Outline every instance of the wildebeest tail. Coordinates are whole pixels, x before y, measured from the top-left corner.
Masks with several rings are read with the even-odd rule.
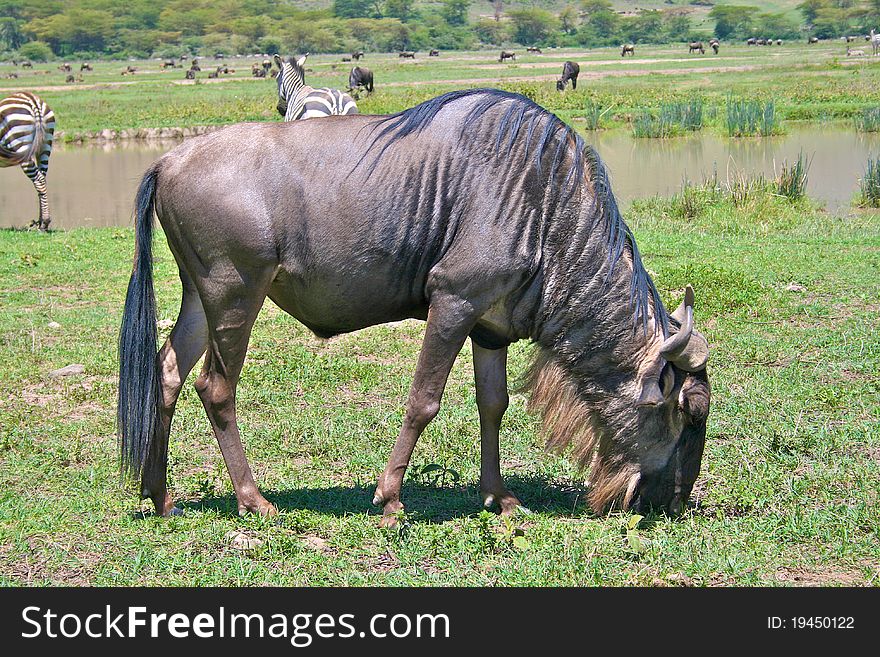
[[[125,302],[119,340],[119,382],[117,420],[120,451],[120,468],[122,473],[139,482],[149,450],[157,431],[160,414],[160,392],[157,362],[157,314],[153,281],[152,237],[153,227],[154,196],[159,168],[155,163],[145,174],[138,189],[135,202],[136,241],[134,262]]]

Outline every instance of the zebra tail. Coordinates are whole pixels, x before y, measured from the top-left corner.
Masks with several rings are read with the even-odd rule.
[[[119,376],[117,421],[120,455],[120,474],[139,483],[154,437],[159,428],[160,406],[160,380],[157,361],[157,313],[153,281],[153,262],[152,251],[154,200],[158,174],[158,164],[154,164],[146,172],[138,189],[135,202],[136,241],[133,268],[127,291],[119,339]]]

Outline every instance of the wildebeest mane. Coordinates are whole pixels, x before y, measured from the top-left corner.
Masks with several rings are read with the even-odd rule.
[[[603,230],[608,248],[608,281],[629,244],[633,270],[630,293],[634,324],[647,331],[649,302],[653,301],[655,330],[668,331],[668,319],[658,293],[644,268],[633,236],[623,219],[611,189],[607,171],[597,152],[591,146],[587,146],[576,132],[555,115],[522,95],[496,89],[468,89],[450,92],[424,102],[412,108],[378,119],[371,124],[372,140],[357,165],[371,154],[375,162],[380,160],[389,147],[406,138],[419,134],[429,126],[443,108],[461,99],[472,98],[472,105],[461,126],[458,137],[461,143],[478,143],[487,138],[487,127],[494,128],[494,149],[497,156],[509,157],[517,140],[525,135],[524,158],[532,157],[533,165],[539,175],[543,174],[545,155],[552,153],[545,193],[555,195],[551,200],[558,206],[568,203],[585,181],[589,183],[595,196],[594,215],[591,228]],[[569,159],[568,170],[561,185],[554,185],[565,164],[567,154]]]

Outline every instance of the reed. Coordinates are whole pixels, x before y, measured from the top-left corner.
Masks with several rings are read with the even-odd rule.
[[[772,100],[765,102],[752,100],[738,99],[728,96],[727,107],[727,125],[728,135],[732,137],[761,135],[759,136],[767,136],[779,131],[779,125],[775,110],[775,104]]]
[[[876,208],[880,207],[880,157],[875,159],[869,158],[867,162],[866,171],[864,176],[860,182],[860,190],[858,204],[863,207],[871,207]]]
[[[793,202],[802,199],[806,196],[806,189],[808,173],[810,166],[811,160],[807,160],[801,151],[798,156],[797,160],[790,166],[784,161],[776,181],[777,193]]]

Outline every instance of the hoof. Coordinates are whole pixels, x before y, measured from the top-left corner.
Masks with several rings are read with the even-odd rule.
[[[388,516],[383,516],[378,524],[380,528],[392,529],[398,527],[399,523],[398,517],[394,515]]]
[[[493,508],[499,510],[502,515],[510,515],[521,509],[525,509],[517,498],[513,494],[508,491],[504,491],[500,493],[483,493],[483,506],[488,509]]]

